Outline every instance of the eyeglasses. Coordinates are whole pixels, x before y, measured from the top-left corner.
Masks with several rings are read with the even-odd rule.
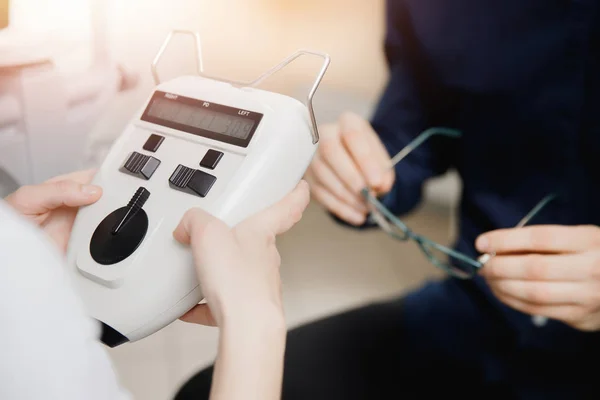
[[[478,272],[494,254],[486,254],[476,259],[466,254],[462,253],[440,244],[414,232],[397,217],[372,194],[370,189],[366,188],[361,191],[368,204],[371,219],[385,232],[394,239],[401,241],[414,241],[432,264],[453,276],[462,279],[469,279],[475,276]],[[462,136],[459,131],[443,128],[430,128],[422,133],[392,158],[390,167],[393,168],[416,148],[433,136],[438,135],[453,138],[458,138]],[[554,193],[544,198],[517,224],[516,228],[524,227],[550,202],[557,197]]]

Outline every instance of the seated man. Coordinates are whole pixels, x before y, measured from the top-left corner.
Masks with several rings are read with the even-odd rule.
[[[424,181],[454,167],[460,174],[464,185],[460,207],[459,237],[454,248],[475,258],[484,253],[496,254],[473,280],[450,278],[428,284],[403,298],[364,307],[299,328],[288,335],[283,399],[352,399],[427,398],[440,393],[479,398],[560,399],[590,398],[600,392],[595,365],[600,356],[600,231],[600,121],[600,3],[592,1],[532,0],[388,0],[386,52],[390,70],[389,82],[370,125],[356,116],[346,115],[324,131],[320,149],[307,176],[315,198],[340,219],[355,226],[364,226],[368,212],[360,191],[369,186],[397,216],[410,211],[419,202]],[[461,139],[431,138],[389,171],[390,158],[426,129],[437,125],[462,131]],[[209,369],[194,377],[181,391],[177,399],[206,398],[211,375]],[[513,227],[537,202],[549,193],[561,193],[560,199],[542,211],[529,228],[497,230]],[[531,315],[550,317],[546,324],[536,324]]]

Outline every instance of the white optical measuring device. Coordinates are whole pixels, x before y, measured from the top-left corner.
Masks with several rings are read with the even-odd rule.
[[[157,86],[151,97],[114,144],[92,183],[103,187],[103,196],[97,203],[79,210],[68,249],[68,270],[89,314],[103,324],[102,342],[111,347],[141,339],[167,326],[204,299],[197,280],[190,249],[178,243],[171,235],[188,209],[199,207],[232,226],[278,201],[295,188],[307,169],[317,148],[319,138],[312,99],[330,63],[328,54],[300,50],[252,82],[237,82],[207,76],[203,71],[200,37],[196,32],[174,31],[166,38],[151,67]],[[303,54],[322,57],[324,62],[305,104],[287,96],[254,88]],[[192,34],[196,44],[198,76],[184,76],[161,84],[156,67],[175,34]]]

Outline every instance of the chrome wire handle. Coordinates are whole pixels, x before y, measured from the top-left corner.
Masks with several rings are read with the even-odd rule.
[[[237,87],[256,87],[276,73],[280,71],[288,65],[300,57],[306,55],[317,56],[325,60],[307,97],[306,103],[312,123],[312,135],[313,145],[319,142],[319,133],[313,105],[313,98],[331,62],[330,56],[324,53],[307,50],[299,50],[252,81],[247,82],[231,80],[213,76],[204,73],[202,49],[200,36],[198,32],[186,30],[173,30],[166,38],[153,61],[151,67],[154,80],[156,85],[160,84],[161,82],[157,69],[158,65],[170,43],[175,35],[180,34],[190,35],[194,38],[196,54],[197,74],[202,77],[227,83]]]
[[[169,34],[163,43],[161,47],[155,57],[151,65],[152,74],[156,85],[161,83],[157,68],[159,63],[172,40],[174,36],[179,35],[191,35],[194,39],[196,54],[196,62],[197,74],[202,75],[204,70],[202,52],[201,41],[199,33],[197,32],[186,30],[172,30]]]

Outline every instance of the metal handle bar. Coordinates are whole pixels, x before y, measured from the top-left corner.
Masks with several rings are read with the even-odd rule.
[[[308,108],[313,130],[312,134],[313,144],[318,143],[319,139],[318,125],[316,119],[313,106],[313,98],[331,62],[330,56],[324,53],[307,50],[299,50],[287,58],[277,65],[267,71],[253,81],[245,82],[225,79],[208,75],[204,73],[202,50],[200,36],[198,32],[186,30],[173,30],[167,37],[158,52],[152,64],[152,72],[156,85],[161,84],[157,69],[158,64],[173,38],[176,34],[184,34],[193,36],[195,44],[196,55],[197,73],[199,76],[227,83],[239,87],[255,87],[303,55],[311,55],[323,58],[324,62],[310,91],[307,98],[306,105]]]

